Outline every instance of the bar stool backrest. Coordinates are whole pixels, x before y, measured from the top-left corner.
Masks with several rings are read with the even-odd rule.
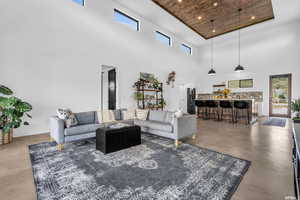
[[[218,107],[218,105],[217,101],[211,100],[207,100],[205,103],[207,107],[213,108]]]
[[[249,103],[245,101],[234,101],[234,107],[238,109],[248,109],[249,107]]]
[[[220,107],[223,108],[232,108],[233,107],[231,102],[229,101],[220,101]]]
[[[195,103],[196,106],[199,107],[206,107],[205,101],[201,100],[196,100]]]

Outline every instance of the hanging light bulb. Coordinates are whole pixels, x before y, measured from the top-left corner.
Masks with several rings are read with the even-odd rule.
[[[213,69],[214,61],[213,63],[214,59],[213,56],[214,54],[213,41],[215,39],[211,38],[211,68],[208,73],[208,75],[212,76],[216,75],[216,71]],[[214,24],[214,20],[211,20],[212,28],[212,32],[215,33]]]
[[[245,70],[243,66],[242,67],[240,63],[241,59],[241,49],[240,51],[241,47],[241,41],[240,43],[241,39],[240,38],[241,32],[240,28],[238,31],[238,65],[235,69],[234,71],[237,72],[243,72]],[[240,9],[242,8],[238,9],[239,15],[239,27],[241,24],[241,13],[242,9]]]

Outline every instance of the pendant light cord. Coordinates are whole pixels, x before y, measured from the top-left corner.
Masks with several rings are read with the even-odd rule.
[[[214,42],[214,38],[211,38],[211,67],[213,68],[214,63],[213,60],[214,62],[213,56],[214,58],[214,46],[213,48]],[[214,20],[211,20],[212,26],[212,33],[214,29]]]
[[[238,46],[239,52],[239,64],[240,66],[241,56],[241,33],[240,28],[238,34],[239,34],[238,39],[239,37],[239,44],[238,42],[239,48]],[[239,9],[239,27],[241,24],[241,9]]]
[[[213,56],[214,50],[213,46],[214,42],[213,44],[213,37],[211,40],[211,66],[213,69],[213,63],[214,65],[213,60]]]

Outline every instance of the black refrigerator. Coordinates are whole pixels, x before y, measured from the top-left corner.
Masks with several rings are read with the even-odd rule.
[[[196,114],[196,108],[195,104],[196,94],[196,89],[194,88],[187,88],[187,112],[190,114]]]

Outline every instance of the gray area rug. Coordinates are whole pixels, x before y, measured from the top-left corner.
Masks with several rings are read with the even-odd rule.
[[[117,152],[105,155],[99,151],[95,150],[95,140],[84,141],[67,144],[62,152],[55,151],[55,143],[42,143],[29,146],[32,167],[38,200],[156,200],[224,200],[230,199],[250,165],[250,161],[240,159],[213,151],[197,147],[187,144],[183,144],[177,149],[173,146],[173,141],[159,137],[146,134],[142,134],[142,145],[137,146]]]
[[[263,125],[268,126],[272,126],[285,127],[286,125],[286,119],[282,118],[269,118],[263,122]]]

